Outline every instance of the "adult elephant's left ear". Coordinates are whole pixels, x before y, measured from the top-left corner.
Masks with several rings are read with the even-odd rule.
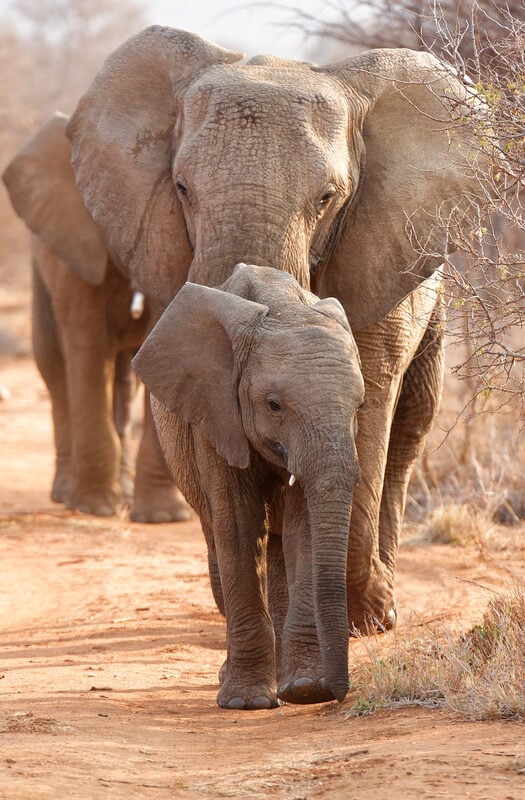
[[[70,162],[71,146],[65,134],[68,117],[57,113],[46,122],[18,152],[3,173],[2,177],[10,196],[13,207],[31,231],[50,247],[75,273],[92,285],[99,285],[105,277],[108,255],[103,236],[84,205]]]
[[[348,212],[332,257],[318,276],[315,290],[322,296],[334,295],[342,299],[353,330],[379,321],[422,281],[438,268],[449,245],[449,217],[463,217],[472,207],[472,200],[483,193],[476,169],[478,159],[469,147],[458,120],[469,98],[466,89],[443,64],[430,54],[403,49],[378,49],[317,69],[336,79],[346,90],[353,124],[361,131],[365,147],[365,156],[356,204]]]
[[[242,425],[237,392],[237,369],[234,352],[234,338],[239,335],[244,341],[251,327],[257,325],[259,319],[268,313],[269,307],[220,290],[190,283],[186,283],[167,308],[133,360],[133,365],[146,386],[165,408],[192,425],[199,426],[205,437],[231,466],[245,469],[249,463],[249,445]]]
[[[192,255],[181,207],[174,188],[171,172],[174,129],[180,122],[181,93],[194,76],[213,65],[238,61],[243,54],[230,51],[208,42],[195,34],[162,26],[151,26],[123,43],[107,60],[74,112],[67,130],[72,146],[72,162],[80,189],[87,207],[104,233],[112,253],[142,291],[156,297],[167,305],[186,279]]]

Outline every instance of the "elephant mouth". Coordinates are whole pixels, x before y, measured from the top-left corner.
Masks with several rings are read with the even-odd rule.
[[[282,481],[291,487],[294,485],[297,479],[297,475],[291,470],[289,463],[289,457],[287,449],[279,442],[270,440],[266,440],[265,443],[266,448],[275,456],[276,456],[279,463],[278,465],[284,472],[281,473]]]
[[[287,451],[285,447],[280,442],[269,440],[265,442],[266,447],[275,455],[282,460],[285,465],[287,462]]]

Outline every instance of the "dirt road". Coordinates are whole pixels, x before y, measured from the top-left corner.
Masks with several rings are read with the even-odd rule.
[[[224,711],[216,707],[217,673],[224,657],[225,624],[214,606],[207,578],[205,552],[198,522],[149,526],[131,523],[124,517],[108,521],[63,511],[47,499],[52,469],[51,427],[46,393],[30,360],[4,357],[0,362],[0,383],[8,387],[12,396],[0,403],[0,556],[2,567],[0,593],[0,797],[4,800],[131,798],[215,798],[226,797],[348,800],[430,798],[463,798],[517,800],[525,795],[525,733],[522,725],[500,722],[472,722],[424,708],[408,708],[351,718],[352,694],[342,703],[254,712]],[[515,575],[525,575],[525,550],[482,553],[476,549],[424,544],[407,534],[401,549],[397,592],[401,615],[399,636],[412,610],[423,623],[439,618],[469,622],[479,619],[489,597],[479,584],[500,589]],[[358,657],[359,642],[351,643],[351,659]]]

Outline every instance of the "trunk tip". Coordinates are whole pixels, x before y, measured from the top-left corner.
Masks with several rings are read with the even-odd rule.
[[[332,690],[335,698],[337,701],[341,703],[345,698],[347,694],[350,687],[348,685],[344,688],[336,690]]]
[[[341,703],[345,698],[350,688],[350,685],[348,681],[344,683],[339,682],[336,684],[332,684],[326,681],[325,685],[329,692],[333,695],[333,699],[334,699]]]

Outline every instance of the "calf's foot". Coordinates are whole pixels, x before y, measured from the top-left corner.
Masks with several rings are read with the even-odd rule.
[[[328,702],[332,701],[336,699],[335,695],[327,688],[324,677],[312,673],[306,670],[298,670],[294,675],[287,679],[284,679],[279,682],[278,693],[278,697],[286,703],[299,704],[310,704]]]
[[[217,697],[217,703],[221,708],[237,710],[251,710],[275,708],[279,705],[275,680],[265,675],[266,670],[258,670],[256,675],[250,675],[247,670],[232,669],[227,659],[223,664],[219,673],[219,678],[221,685]]]
[[[231,681],[226,678],[221,686],[217,698],[218,705],[222,708],[236,710],[247,710],[270,709],[278,706],[279,704],[275,687],[263,682],[251,683]]]

